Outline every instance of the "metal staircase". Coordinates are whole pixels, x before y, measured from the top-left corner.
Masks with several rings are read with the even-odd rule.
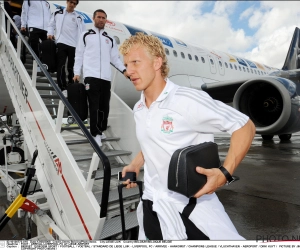
[[[138,143],[135,137],[133,116],[130,108],[112,91],[109,126],[105,134],[107,138],[103,140],[103,145],[100,149],[88,130],[89,126],[83,123],[65,98],[55,82],[55,74],[47,72],[22,35],[18,32],[19,36],[17,50],[13,47],[7,34],[10,34],[10,22],[16,28],[8,16],[8,26],[5,28],[4,15],[8,15],[1,6],[0,26],[1,30],[0,65],[7,89],[11,98],[22,130],[28,157],[38,148],[39,153],[36,162],[36,177],[43,192],[36,192],[26,197],[39,206],[41,212],[33,214],[32,219],[36,224],[39,230],[38,238],[53,239],[75,239],[73,240],[119,238],[121,234],[121,224],[120,217],[117,174],[139,151]],[[128,238],[136,238],[137,222],[135,210],[139,199],[138,188],[123,191],[123,202],[125,210],[125,219]],[[74,124],[63,124],[63,118],[67,117],[68,111],[75,120]],[[27,50],[25,64],[21,60],[22,48]],[[0,169],[1,181],[9,177]],[[113,70],[113,74],[117,74],[117,70]],[[31,159],[25,159],[27,163]]]

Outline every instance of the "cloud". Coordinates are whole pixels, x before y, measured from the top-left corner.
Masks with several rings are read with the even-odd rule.
[[[240,14],[239,20],[243,20],[249,18],[249,17],[254,11],[254,7],[251,7],[247,9]]]
[[[180,39],[185,42],[193,45],[202,46],[234,54],[272,66],[281,67],[284,61],[296,24],[300,23],[300,4],[296,1],[263,1],[251,6],[245,4],[248,2],[236,1],[217,1],[213,2],[197,1],[89,1],[79,1],[78,9],[91,13],[98,8],[102,8],[107,12],[109,20],[120,22]],[[250,36],[246,34],[249,29],[255,32]],[[241,26],[245,23],[248,27]],[[207,5],[210,9],[208,13],[207,9]]]

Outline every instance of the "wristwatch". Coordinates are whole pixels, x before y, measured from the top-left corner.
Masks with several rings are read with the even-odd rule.
[[[219,167],[219,168],[222,172],[226,178],[227,180],[226,185],[228,185],[235,181],[239,180],[240,179],[236,176],[231,176],[231,174],[222,166]]]

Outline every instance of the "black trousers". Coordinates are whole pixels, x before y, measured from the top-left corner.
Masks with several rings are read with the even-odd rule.
[[[90,131],[94,138],[97,134],[102,135],[102,132],[106,130],[107,126],[109,111],[109,105],[111,93],[110,92],[111,86],[111,82],[102,79],[91,77],[86,77],[84,80],[85,86],[89,85],[89,89],[86,91],[88,99],[89,104],[90,122]]]
[[[39,47],[39,43],[40,45],[39,39],[41,39],[43,41],[47,39],[47,31],[45,30],[30,27],[29,29],[28,27],[29,33],[29,39],[28,41],[31,47],[37,56],[40,58]]]
[[[70,46],[62,43],[58,43],[57,46],[57,83],[61,90],[65,90],[67,86],[66,77],[66,73],[65,68],[66,60],[68,57],[67,71],[68,69],[68,84],[72,83],[73,81],[74,74],[73,70],[75,57],[75,47]]]
[[[143,212],[144,216],[143,221],[145,234],[148,239],[151,240],[163,240],[163,238],[160,226],[158,216],[157,218],[157,213],[153,211],[152,206],[153,206],[153,202],[149,200],[142,200],[143,204]],[[202,231],[198,229],[192,221],[188,218],[196,204],[196,199],[191,198],[189,203],[185,208],[182,213],[183,214],[179,213],[186,229],[187,239],[190,240],[209,240],[209,239]]]

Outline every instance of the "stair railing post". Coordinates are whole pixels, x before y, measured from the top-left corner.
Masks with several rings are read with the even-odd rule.
[[[18,35],[17,46],[17,58],[20,59],[21,57],[21,49],[22,41],[20,37]]]
[[[56,121],[56,125],[55,132],[57,133],[61,133],[62,119],[63,119],[64,107],[65,107],[62,101],[60,100],[59,102],[57,116]]]
[[[85,191],[87,192],[91,191],[93,186],[95,177],[96,177],[96,173],[99,163],[100,160],[98,155],[94,152],[93,155],[89,170],[87,179],[85,187]]]
[[[36,88],[34,87],[36,87],[37,73],[37,63],[34,59],[33,61],[33,65],[32,76],[32,84],[31,82],[32,87]]]
[[[11,25],[9,20],[7,20],[7,39],[10,40],[10,37]]]

